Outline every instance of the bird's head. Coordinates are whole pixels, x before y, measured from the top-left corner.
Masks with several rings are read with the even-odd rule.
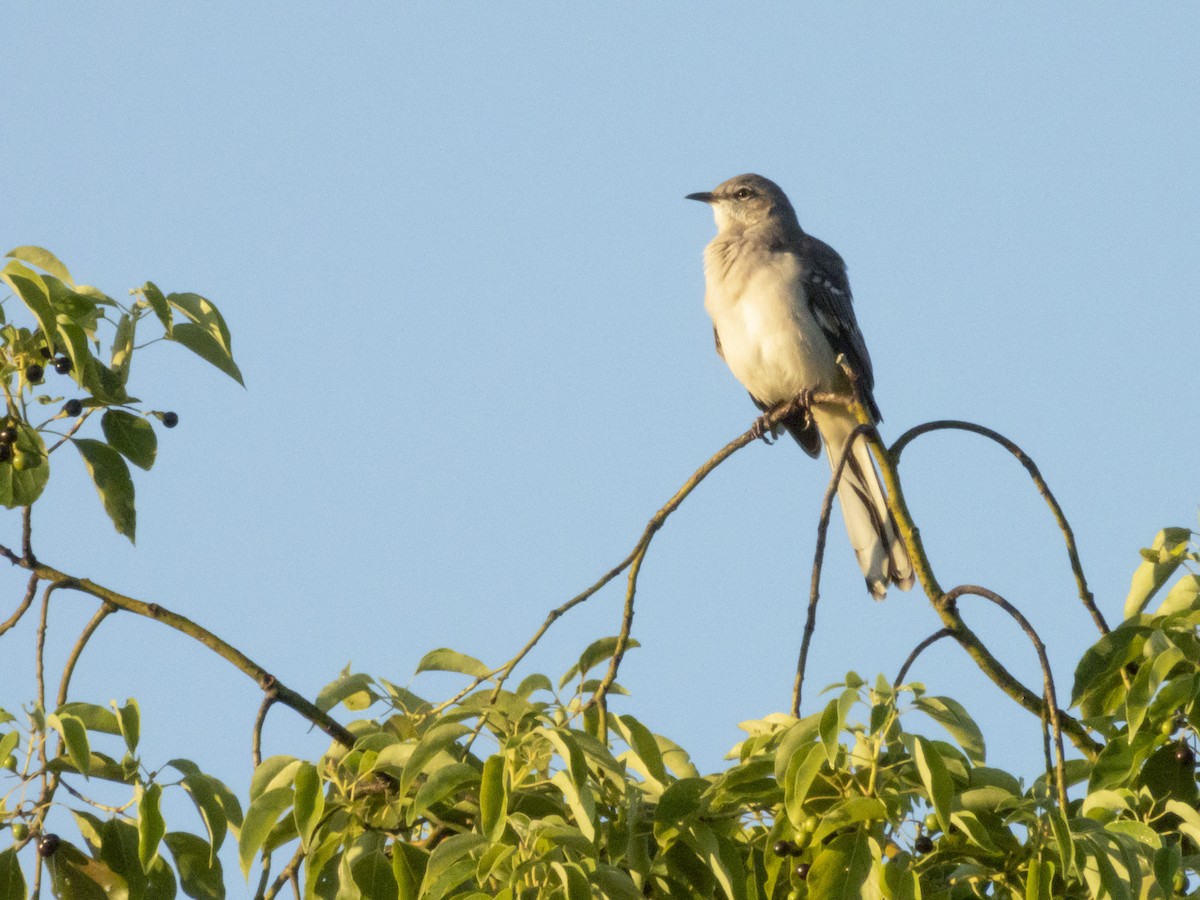
[[[704,202],[711,205],[719,232],[742,231],[766,223],[776,223],[785,227],[792,224],[798,225],[793,207],[780,187],[768,179],[756,174],[743,174],[730,179],[717,186],[713,191],[689,194],[686,198]]]

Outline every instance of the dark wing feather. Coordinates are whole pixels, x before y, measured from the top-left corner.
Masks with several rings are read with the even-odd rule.
[[[843,259],[831,246],[810,235],[804,234],[801,241],[801,258],[805,273],[805,293],[811,309],[835,353],[844,355],[857,378],[875,420],[881,421],[880,411],[873,397],[874,378],[869,353],[853,312],[852,296]]]

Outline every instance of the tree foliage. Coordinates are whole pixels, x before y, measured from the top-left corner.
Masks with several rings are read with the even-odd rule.
[[[20,550],[0,546],[0,555],[30,574],[25,596],[0,628],[0,641],[41,593],[43,610],[60,590],[82,591],[101,603],[75,645],[54,700],[43,694],[0,715],[0,859],[0,898],[22,898],[47,887],[58,897],[223,898],[244,877],[261,897],[439,899],[448,897],[563,898],[719,897],[728,898],[1163,898],[1183,896],[1200,865],[1200,817],[1194,752],[1200,719],[1200,582],[1195,532],[1166,528],[1141,555],[1120,625],[1109,631],[1077,569],[1081,596],[1098,625],[1099,637],[1078,662],[1068,710],[1058,710],[1050,676],[1040,696],[1012,680],[956,615],[955,601],[970,594],[989,599],[1023,622],[1016,607],[982,587],[940,590],[908,516],[895,468],[907,436],[879,456],[898,520],[944,629],[916,650],[898,677],[848,675],[825,689],[812,713],[783,712],[740,724],[745,734],[719,772],[701,773],[681,745],[616,706],[619,660],[638,645],[629,632],[637,572],[658,526],[712,468],[701,469],[652,521],[632,554],[597,585],[560,607],[517,656],[498,667],[445,647],[426,654],[417,670],[455,673],[463,687],[436,703],[380,677],[345,670],[310,703],[193,622],[51,568],[32,555],[30,510],[48,479],[50,454],[68,440],[80,451],[117,531],[134,537],[133,488],[127,463],[149,470],[158,451],[151,419],[168,420],[127,393],[139,324],[195,353],[240,382],[227,327],[213,303],[195,294],[164,294],[147,281],[127,307],[74,282],[49,252],[24,246],[2,272],[29,324],[3,324],[0,375],[7,397],[8,456],[0,461],[0,501],[22,511]],[[256,758],[267,710],[285,704],[329,733],[333,743],[317,760],[278,754],[258,760],[247,798],[240,798],[191,760],[143,761],[139,705],[80,701],[69,691],[74,662],[108,614],[119,608],[152,618],[195,637],[260,683],[266,695],[254,734]],[[982,731],[964,706],[905,677],[924,646],[945,636],[955,639],[1016,703],[1043,718],[1046,770],[1031,781],[989,765]],[[514,669],[557,619],[626,569],[630,578],[621,633],[592,642],[560,679],[532,673],[513,686]],[[185,796],[197,813],[188,826],[164,821],[164,797]],[[70,376],[78,407],[43,385],[46,362]],[[224,872],[219,850],[234,840],[241,873]],[[46,820],[69,811],[75,834],[50,833]],[[99,782],[122,795],[108,805],[88,800]],[[1045,493],[1077,562],[1069,529],[1046,487]],[[745,435],[714,457],[714,466],[750,439]],[[1065,736],[1078,750],[1074,759],[1055,752]],[[111,331],[111,354],[98,356],[103,330]],[[36,425],[31,411],[64,406]],[[77,436],[97,411],[100,431]],[[815,609],[821,565],[817,556],[811,601]],[[1045,481],[1016,449],[1041,491]]]

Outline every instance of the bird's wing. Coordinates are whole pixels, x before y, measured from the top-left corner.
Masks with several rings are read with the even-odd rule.
[[[804,233],[801,244],[801,257],[805,274],[805,293],[814,317],[821,327],[835,354],[843,354],[857,377],[876,421],[881,420],[880,412],[873,398],[874,377],[869,354],[853,310],[852,296],[843,259],[831,246],[810,235]]]

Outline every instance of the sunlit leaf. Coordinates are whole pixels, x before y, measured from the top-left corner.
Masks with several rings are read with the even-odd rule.
[[[6,256],[26,262],[60,279],[69,285],[74,286],[73,280],[66,266],[50,251],[40,247],[28,245],[15,248],[7,253]]]
[[[106,443],[93,439],[73,438],[72,442],[82,457],[104,506],[118,533],[127,536],[132,543],[135,539],[136,527],[136,512],[134,502],[134,487],[128,468],[121,455]]]
[[[418,674],[425,671],[444,671],[468,675],[477,678],[486,678],[491,674],[491,670],[481,661],[468,655],[446,648],[440,648],[426,653],[419,662],[416,670]]]
[[[192,323],[175,324],[168,338],[182,345],[244,386],[244,382],[240,370],[226,349],[211,333],[200,326]]]

